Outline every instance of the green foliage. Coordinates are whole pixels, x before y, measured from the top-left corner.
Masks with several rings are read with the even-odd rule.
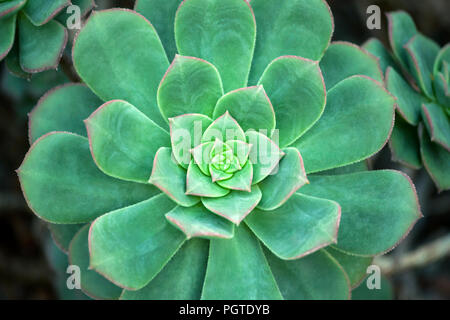
[[[381,85],[382,76],[376,59],[365,51],[348,43],[330,43],[334,21],[326,3],[321,0],[295,0],[279,3],[272,0],[253,0],[250,6],[246,1],[186,0],[178,7],[179,1],[139,1],[135,7],[142,15],[130,10],[118,9],[94,12],[74,41],[74,67],[87,86],[73,84],[58,88],[45,95],[30,116],[30,140],[34,143],[17,173],[29,205],[38,216],[49,222],[54,238],[86,276],[81,288],[91,297],[113,299],[138,299],[348,299],[352,289],[361,281],[373,256],[389,251],[404,237],[420,216],[415,190],[407,176],[395,171],[368,171],[364,161],[381,149],[389,138],[393,125],[394,99]],[[436,131],[436,136],[443,140],[446,136]],[[153,27],[143,16],[155,21]]]
[[[419,32],[410,16],[405,12],[400,11],[388,14],[389,28],[389,37],[392,53],[387,50],[378,39],[370,39],[363,47],[379,58],[380,64],[385,74],[385,86],[396,98],[398,118],[391,138],[389,143],[394,160],[418,170],[423,164],[436,185],[439,191],[450,189],[450,117],[449,75],[450,55],[450,48],[449,43],[442,48],[436,43]],[[423,126],[426,132],[420,132]]]

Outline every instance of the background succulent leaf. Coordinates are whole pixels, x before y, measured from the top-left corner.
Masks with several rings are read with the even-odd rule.
[[[420,133],[420,150],[422,158],[423,163],[428,172],[439,190],[440,191],[450,189],[450,153],[439,145],[431,141],[429,136],[426,130],[423,127],[419,129]]]
[[[140,13],[148,19],[152,23],[161,39],[162,44],[163,44],[167,55],[170,61],[172,61],[177,51],[174,34],[174,30],[175,16],[181,0],[166,0],[162,1],[158,0],[136,0],[134,10]]]
[[[432,78],[434,63],[440,49],[438,45],[432,40],[420,34],[417,34],[404,46],[408,54],[409,69],[416,80],[423,93],[429,98],[433,98]]]
[[[352,300],[375,300],[379,301],[384,300],[394,300],[394,290],[390,281],[381,273],[380,285],[380,289],[378,290],[369,289],[366,283],[363,283],[352,291]]]
[[[251,129],[256,130],[267,130],[267,135],[270,135],[275,126],[275,115],[273,107],[263,87],[261,86],[255,86],[238,89],[230,92],[221,97],[214,109],[213,118],[218,118],[226,112],[230,112],[231,116],[235,119],[244,131]]]
[[[301,258],[323,247],[336,242],[341,210],[339,204],[333,201],[298,194],[294,194],[283,206],[268,212],[255,209],[244,221],[262,242],[268,248],[279,258],[288,260]]]
[[[235,119],[234,119],[227,110],[224,114],[215,119],[213,123],[205,130],[201,140],[202,142],[206,142],[219,140],[225,142],[228,140],[238,140],[246,142],[246,138],[244,132]]]
[[[307,173],[311,173],[346,165],[363,160],[380,150],[388,140],[393,125],[394,113],[394,98],[377,82],[364,76],[353,76],[342,81],[328,92],[326,108],[322,116],[316,124],[297,141],[292,145],[298,149],[302,155]]]
[[[187,170],[186,183],[186,194],[196,196],[217,198],[218,197],[222,197],[228,194],[230,191],[221,187],[217,184],[208,176],[203,174],[199,167],[192,160]]]
[[[201,296],[202,285],[206,271],[206,266],[208,257],[209,241],[201,239],[191,239],[183,244],[183,245],[161,271],[148,285],[141,289],[136,291],[132,291],[124,290],[121,299],[126,300],[199,300]]]
[[[75,235],[85,224],[57,224],[49,223],[48,226],[53,239],[56,244],[63,252],[68,253],[69,249],[70,242],[71,242]]]
[[[83,84],[71,83],[61,86],[59,86],[49,91],[42,97],[29,115],[29,139],[31,144],[43,135],[53,131],[63,131],[72,132],[83,136],[87,136],[86,128],[83,121],[103,103],[93,92]]]
[[[225,196],[220,198],[208,198],[204,197],[200,199],[205,207],[212,212],[229,220],[237,225],[257,206],[261,198],[261,191],[257,185],[253,185],[251,192],[234,190]]]
[[[202,299],[207,300],[267,300],[283,299],[281,295],[258,240],[255,237],[245,225],[236,228],[235,235],[232,239],[215,239],[210,241],[210,249],[206,274],[203,287],[202,295]]]
[[[51,19],[60,11],[65,7],[71,4],[71,0],[54,0],[50,1],[44,0],[28,0],[26,4],[23,9],[24,12],[30,20],[35,26],[41,26],[47,23]]]
[[[147,285],[166,264],[184,242],[186,238],[184,234],[169,224],[164,215],[175,207],[175,203],[162,193],[141,203],[111,212],[98,218],[91,226],[89,240],[89,246],[91,258],[90,267],[122,287],[134,290],[140,289]]]
[[[284,154],[274,142],[268,138],[264,134],[254,131],[250,131],[246,133],[249,142],[252,146],[251,150],[250,148],[249,158],[253,165],[253,176],[252,183],[256,184],[261,181],[275,170],[280,160]]]
[[[344,175],[328,176],[308,176],[312,183],[301,188],[301,193],[313,196],[336,201],[342,208],[342,213],[337,242],[334,246],[347,253],[366,256],[380,254],[392,249],[409,231],[415,223],[421,216],[419,205],[416,196],[415,190],[408,177],[401,172],[388,170],[377,170]]]
[[[74,67],[86,84],[104,101],[119,99],[125,100],[135,106],[157,124],[167,130],[168,126],[160,113],[157,103],[157,89],[162,78],[169,65],[164,49],[156,32],[150,23],[143,17],[135,12],[123,9],[112,9],[93,13],[80,31],[74,43],[73,52]]]
[[[0,3],[0,17],[1,19],[9,17],[13,15],[19,10],[26,4],[27,0],[9,0],[11,1],[7,1]]]
[[[424,103],[422,106],[422,117],[429,134],[432,142],[439,144],[450,153],[450,121],[448,117],[444,112],[441,106],[434,103]]]
[[[258,83],[264,87],[274,107],[276,118],[277,127],[279,130],[279,143],[281,147],[285,147],[295,141],[317,121],[324,110],[326,97],[325,87],[323,77],[317,62],[299,57],[293,56],[284,56],[276,59],[269,64],[262,75]]]
[[[277,173],[269,176],[258,184],[262,193],[262,198],[257,207],[262,210],[269,211],[276,209],[289,199],[290,196],[306,183],[308,183],[302,158],[298,150],[294,148],[284,148],[285,156],[281,159]]]
[[[219,74],[216,68],[207,61],[196,58],[176,55],[159,86],[157,95],[158,105],[164,118],[169,118],[185,114],[196,113],[202,114],[211,117],[217,101],[223,94],[222,82]]]
[[[381,69],[384,74],[389,66],[393,67],[397,71],[399,71],[398,67],[394,60],[394,58],[391,53],[387,50],[382,42],[376,38],[371,38],[363,44],[362,48],[366,50],[373,55],[378,58]]]
[[[444,76],[442,73],[438,73],[438,74],[435,78],[435,82],[434,82],[437,101],[444,106],[446,106],[447,110],[449,110],[450,108],[450,94],[449,85],[448,81],[446,81]]]
[[[154,159],[153,167],[149,182],[150,183],[156,186],[178,204],[185,207],[189,207],[197,204],[200,200],[200,198],[193,196],[185,195],[186,187],[186,171],[175,163],[172,158],[171,148],[161,147],[157,152]]]
[[[35,26],[23,13],[20,13],[18,21],[19,31],[20,64],[23,70],[30,73],[40,72],[45,70],[54,69],[58,66],[63,51],[66,45],[68,37],[67,30],[59,23],[53,20],[39,27]]]
[[[171,142],[173,154],[179,165],[186,169],[187,169],[191,159],[191,149],[197,147],[202,142],[201,137],[202,139],[201,133],[205,132],[207,128],[211,125],[212,121],[209,117],[201,114],[186,114],[169,119],[170,127]]]
[[[353,173],[358,172],[368,171],[369,169],[368,164],[366,160],[365,160],[358,162],[345,166],[327,170],[315,173],[315,175],[336,175]]]
[[[372,55],[360,47],[348,42],[333,42],[328,48],[325,53],[319,64],[323,74],[325,83],[328,90],[332,89],[339,82],[349,77],[356,75],[365,75],[379,82],[383,82],[383,75],[377,59]]]
[[[349,280],[344,270],[333,257],[323,250],[320,250],[301,259],[286,261],[278,258],[267,250],[265,250],[266,256],[277,283],[284,298],[288,300],[345,300],[350,298],[350,287]]]
[[[253,166],[251,162],[247,160],[247,162],[242,169],[234,173],[232,177],[228,179],[224,180],[217,181],[216,183],[221,186],[228,189],[235,190],[245,191],[250,192],[251,190],[253,175]]]
[[[367,268],[371,265],[373,261],[373,257],[363,257],[347,254],[341,251],[337,250],[330,246],[329,246],[321,251],[325,251],[336,259],[343,268],[349,278],[351,287],[353,288],[359,285],[359,284],[367,275]]]
[[[249,82],[251,85],[256,84],[268,64],[276,58],[286,55],[293,55],[319,61],[328,46],[334,29],[334,24],[330,9],[325,1],[321,0],[298,0],[284,1],[252,0],[251,5],[255,13],[257,25],[257,37],[255,49],[255,55]]]
[[[410,16],[406,12],[400,11],[395,12],[387,13],[389,33],[389,38],[390,44],[394,54],[397,59],[405,69],[408,69],[409,64],[408,59],[408,55],[404,46],[412,37],[418,33],[414,22]]]
[[[98,167],[105,173],[113,177],[125,180],[138,182],[147,183],[151,174],[153,161],[156,153],[160,147],[170,147],[170,138],[169,134],[132,105],[124,101],[118,100],[114,100],[104,104],[93,113],[85,122],[89,137],[90,146],[93,157]]]
[[[88,222],[109,211],[113,210],[145,200],[158,193],[157,189],[152,186],[126,182],[109,177],[101,172],[96,166],[91,156],[87,139],[76,134],[57,132],[48,134],[34,143],[18,170],[18,174],[25,197],[29,206],[40,218],[53,223],[79,223]]]
[[[89,230],[90,225],[86,225],[77,232],[70,244],[69,255],[69,264],[78,266],[81,272],[80,277],[80,283],[82,291],[94,299],[118,299],[122,292],[122,288],[118,287],[93,270],[89,270],[89,263],[90,259],[88,242]]]
[[[186,56],[194,56],[208,61],[214,64],[219,71],[223,82],[224,90],[226,92],[246,86],[250,70],[256,35],[256,25],[252,10],[247,2],[243,0],[231,0],[227,1],[215,0],[187,0],[180,5],[175,18],[175,39],[179,53]]]
[[[421,105],[425,100],[423,96],[412,88],[406,81],[396,70],[391,67],[389,67],[386,72],[385,77],[385,83],[386,87],[396,98],[397,109],[400,114],[406,121],[412,125],[417,125],[420,119],[420,115]]]
[[[2,33],[0,37],[0,61],[9,53],[13,46],[14,40],[15,39],[16,21],[17,15],[13,15],[13,16],[0,19],[0,30],[2,30]]]
[[[435,76],[442,70],[444,63],[450,63],[450,44],[446,44],[439,52],[435,60],[433,68],[433,75]]]
[[[422,162],[420,156],[420,146],[418,132],[416,127],[410,125],[406,121],[399,117],[397,117],[395,125],[393,129],[389,145],[391,152],[393,160],[397,161],[405,165],[415,169],[420,169],[422,166]]]
[[[29,80],[30,79],[32,75],[29,73],[24,71],[21,66],[20,64],[19,49],[19,45],[18,41],[15,41],[12,48],[11,49],[7,55],[5,59],[5,65],[8,71],[13,75],[19,78],[25,79]]]
[[[195,206],[187,208],[179,206],[176,207],[165,215],[168,220],[177,228],[187,235],[188,239],[196,237],[209,238],[211,239],[216,238],[224,238],[228,239],[233,237],[234,233],[234,225],[229,221],[211,213],[203,206],[199,204]]]

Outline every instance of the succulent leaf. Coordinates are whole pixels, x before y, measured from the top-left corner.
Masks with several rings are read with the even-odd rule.
[[[405,121],[401,118],[397,117],[395,126],[392,132],[391,138],[389,142],[389,146],[392,154],[393,160],[397,161],[405,165],[415,169],[420,169],[422,166],[422,162],[420,158],[420,146],[417,127],[411,126]]]
[[[169,118],[179,116],[184,114],[197,113],[211,117],[217,101],[223,94],[223,89],[220,76],[216,68],[211,64],[201,59],[176,55],[159,86],[157,95],[159,108],[164,118]]]
[[[329,44],[334,28],[334,21],[327,3],[322,0],[296,0],[286,1],[252,0],[251,5],[255,13],[257,25],[257,37],[254,58],[249,82],[251,85],[256,84],[269,63],[280,56],[289,55],[293,55],[302,57],[313,60],[320,60]]]
[[[321,118],[309,131],[293,144],[300,152],[304,161],[307,174],[347,165],[367,158],[381,149],[386,143],[390,135],[394,118],[394,99],[381,85],[372,79],[361,76],[353,76],[342,81],[328,92],[326,108]]]
[[[70,243],[76,234],[85,224],[57,224],[49,223],[48,226],[52,237],[55,243],[63,252],[68,253]]]
[[[216,66],[221,75],[225,93],[246,86],[252,60],[256,35],[256,25],[252,10],[247,2],[243,0],[230,0],[226,1],[216,0],[186,0],[179,6],[175,19],[175,39],[179,53],[186,56],[194,56],[210,62]]]
[[[249,160],[242,169],[234,173],[231,178],[225,180],[221,180],[217,181],[217,184],[225,188],[233,190],[244,191],[251,192],[252,181],[253,177],[253,166]]]
[[[1,19],[10,17],[13,15],[23,7],[27,2],[27,0],[11,0],[0,3],[0,17]]]
[[[214,175],[212,178],[208,176],[203,174],[198,166],[192,161],[187,170],[186,183],[186,195],[190,195],[202,197],[211,197],[213,198],[222,197],[228,194],[230,191],[219,186],[218,184],[214,183]]]
[[[448,117],[444,112],[441,106],[434,103],[424,103],[422,106],[422,117],[424,120],[425,125],[431,138],[431,141],[441,145],[445,149],[450,153],[450,121]]]
[[[157,152],[154,159],[153,167],[149,182],[157,187],[174,201],[178,204],[185,207],[189,207],[197,204],[200,200],[198,197],[186,195],[186,171],[181,167],[176,164],[172,157],[171,148],[161,147]]]
[[[201,141],[202,142],[216,141],[217,139],[225,142],[229,140],[238,140],[246,142],[246,138],[244,132],[237,122],[230,114],[227,110],[225,113],[216,119],[214,121],[204,132]]]
[[[0,30],[2,30],[2,35],[0,38],[0,61],[9,53],[13,46],[14,40],[15,39],[16,21],[17,15],[13,15],[13,16],[0,19]]]
[[[281,295],[263,252],[259,242],[246,226],[243,225],[235,229],[235,236],[231,239],[215,239],[210,241],[210,249],[207,268],[202,295],[202,299],[207,300],[266,299],[282,299]]]
[[[287,260],[298,259],[318,250],[332,243],[336,243],[341,211],[339,204],[333,201],[298,194],[294,194],[283,206],[269,212],[261,211],[257,209],[245,219],[245,222],[266,247],[270,249],[277,257]]]
[[[47,221],[54,223],[81,223],[88,222],[109,211],[131,205],[149,198],[158,193],[157,189],[152,186],[127,182],[112,178],[101,172],[96,166],[90,153],[88,140],[84,137],[74,134],[59,132],[54,132],[40,138],[34,143],[17,172],[28,204],[35,214]]]
[[[32,23],[36,26],[41,26],[45,24],[64,8],[72,3],[70,0],[54,0],[50,1],[44,0],[28,0],[23,10]]]
[[[229,239],[233,237],[234,233],[234,225],[229,221],[213,214],[200,204],[189,208],[178,206],[166,214],[166,218],[177,228],[186,234],[188,240],[194,237],[199,237],[211,239],[218,238],[222,238]]]
[[[389,33],[389,38],[390,44],[394,54],[397,59],[405,69],[408,69],[409,63],[408,58],[408,54],[404,46],[405,46],[410,39],[418,33],[414,22],[407,12],[399,11],[387,13]]]
[[[149,283],[167,263],[181,246],[186,238],[184,234],[169,224],[164,215],[176,206],[165,194],[161,194],[138,204],[114,211],[100,217],[91,224],[89,237],[90,267],[123,288],[131,290],[141,289]]]
[[[373,55],[378,58],[378,60],[382,71],[384,74],[389,66],[393,67],[398,73],[399,69],[396,64],[392,55],[385,47],[381,41],[375,38],[371,38],[362,45],[362,48],[366,50]]]
[[[157,124],[167,130],[168,126],[160,113],[157,103],[157,91],[160,81],[169,65],[164,49],[156,32],[150,23],[143,17],[135,12],[123,9],[112,9],[93,13],[78,34],[74,42],[73,52],[74,66],[77,72],[87,85],[104,101],[119,99],[127,101],[135,106]]]
[[[318,62],[295,56],[284,56],[276,59],[269,64],[262,75],[259,84],[263,85],[273,105],[276,118],[277,127],[279,130],[279,143],[281,147],[287,146],[296,140],[314,124],[321,116],[325,106],[326,96],[324,81]],[[279,79],[285,79],[280,82]]]
[[[450,63],[450,44],[446,44],[439,52],[435,60],[433,68],[433,76],[437,76],[439,72],[443,69],[445,63]]]

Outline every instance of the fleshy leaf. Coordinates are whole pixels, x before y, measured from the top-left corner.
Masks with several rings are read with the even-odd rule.
[[[234,190],[224,197],[218,198],[202,198],[202,202],[205,207],[212,212],[232,222],[237,225],[256,207],[261,198],[261,192],[257,185],[253,185],[251,192]]]
[[[187,169],[189,164],[191,161],[191,150],[199,145],[202,141],[202,135],[212,122],[210,118],[201,114],[186,114],[169,119],[171,141],[173,154],[179,165]]]
[[[95,96],[85,85],[81,84],[73,83],[57,87],[49,91],[41,98],[36,106],[29,115],[29,139],[31,143],[43,135],[53,131],[66,131],[85,136],[87,136],[86,129],[83,121],[102,104],[102,101]]]
[[[449,85],[448,81],[446,81],[444,76],[442,73],[438,73],[436,77],[434,82],[437,101],[448,109],[446,110],[450,110],[450,94]]]
[[[301,187],[308,182],[305,171],[302,158],[298,150],[294,148],[284,149],[285,155],[279,165],[278,172],[274,175],[269,176],[258,184],[262,193],[262,197],[258,207],[259,209],[269,211],[273,210],[279,207],[287,201],[293,193],[297,191]]]
[[[449,152],[450,152],[450,121],[447,115],[443,111],[441,106],[433,103],[424,103],[422,106],[422,117],[424,120],[424,122],[432,141],[439,144]]]
[[[159,86],[157,95],[159,109],[164,117],[168,118],[190,113],[198,113],[211,117],[216,103],[223,94],[223,89],[220,76],[216,68],[208,62],[197,58],[176,55]]]
[[[386,91],[382,85],[371,79],[363,76],[353,76],[342,81],[328,92],[326,109],[320,119],[304,136],[292,145],[299,149],[304,161],[307,174],[347,165],[367,158],[380,150],[386,143],[393,127],[394,117],[394,98]]]
[[[318,251],[303,258],[291,261],[281,260],[267,250],[265,250],[266,256],[277,283],[284,298],[288,300],[342,300],[350,298],[350,284],[344,270],[332,256],[322,250]]]
[[[387,89],[396,97],[397,109],[403,118],[409,123],[413,125],[417,125],[420,119],[420,115],[421,105],[425,100],[422,95],[413,89],[403,78],[397,71],[390,67],[386,70],[385,80],[385,84]]]
[[[156,186],[178,204],[185,207],[189,207],[197,204],[200,200],[198,197],[186,195],[186,171],[181,167],[177,165],[172,157],[171,148],[161,147],[157,152],[154,159],[153,167],[149,182],[150,183]]]
[[[328,46],[334,29],[334,24],[331,12],[326,2],[322,0],[300,0],[280,1],[252,0],[251,5],[255,13],[257,24],[257,38],[255,50],[255,54],[249,83],[255,85],[268,64],[276,58],[285,55],[295,55],[314,60],[319,60]]]
[[[229,140],[240,140],[244,142],[246,141],[245,134],[244,132],[235,119],[226,111],[223,115],[219,117],[207,128],[202,137],[201,141],[204,142],[215,141],[218,139],[225,142]]]
[[[87,225],[78,232],[70,243],[69,256],[69,264],[78,266],[80,269],[80,283],[82,291],[90,297],[96,299],[118,299],[122,292],[122,288],[118,287],[93,270],[89,270],[89,259],[90,261],[88,238],[90,225]]]
[[[229,239],[233,237],[234,233],[234,225],[229,221],[211,213],[200,204],[195,206],[188,208],[178,206],[166,214],[166,218],[177,228],[186,234],[187,239],[198,237],[213,239],[214,238],[224,238]]]
[[[276,59],[269,64],[258,83],[264,87],[274,107],[277,126],[279,133],[280,146],[283,147],[287,146],[296,140],[305,132],[320,118],[325,106],[326,95],[323,77],[317,62],[294,56],[285,56]]]
[[[371,38],[362,45],[362,49],[363,48],[373,55],[378,58],[381,69],[384,74],[388,67],[392,67],[398,71],[397,65],[394,60],[391,54],[385,47],[381,41],[376,38]]]
[[[55,224],[49,223],[48,226],[53,239],[56,244],[60,249],[66,253],[68,253],[70,243],[74,237],[77,232],[85,225],[83,224]]]
[[[377,170],[344,175],[328,176],[309,176],[311,184],[303,187],[301,193],[336,201],[342,208],[342,213],[337,242],[334,246],[347,253],[366,256],[384,253],[395,247],[405,236],[421,216],[420,210],[415,189],[409,178],[401,172],[389,170]]]
[[[441,191],[450,189],[450,153],[439,145],[435,143],[431,142],[430,138],[428,134],[424,128],[421,128],[420,133],[420,147],[423,164],[433,180],[440,192]]]
[[[203,174],[210,176],[209,167],[210,159],[210,155],[211,151],[214,146],[214,142],[207,142],[199,145],[191,150],[191,152],[193,159]]]
[[[435,77],[436,77],[441,70],[442,70],[444,63],[450,63],[450,44],[446,44],[439,52],[438,55],[435,60],[433,68],[433,73]]]
[[[94,11],[74,41],[73,50],[74,67],[82,79],[99,97],[105,101],[120,99],[124,100],[134,105],[156,123],[165,129],[169,128],[160,113],[157,103],[157,90],[160,82],[169,65],[164,49],[156,32],[152,26],[145,18],[133,11],[122,9],[112,9],[98,12]]]
[[[231,239],[217,239],[211,240],[209,256],[202,295],[202,299],[207,300],[251,300],[282,299],[281,295],[258,240],[255,237],[245,225],[243,225],[236,229],[235,236]]]
[[[277,145],[263,134],[258,132],[252,131],[247,132],[248,141],[252,146],[250,151],[249,158],[252,163],[253,167],[253,176],[252,183],[255,184],[261,181],[269,175],[272,174],[276,174],[278,164],[280,160],[284,154]]]
[[[395,56],[405,69],[408,69],[408,55],[404,46],[410,39],[418,33],[415,25],[412,19],[409,14],[403,11],[397,11],[395,12],[387,13],[389,33],[389,39],[391,47]]]
[[[148,118],[140,111],[132,105],[125,101],[115,100],[104,104],[99,108],[85,121],[88,133],[92,155],[98,167],[105,173],[111,176],[125,180],[143,183],[147,183],[151,174],[153,161],[156,153],[160,147],[170,147],[170,137],[168,133]]]
[[[202,286],[205,275],[208,256],[209,241],[201,239],[191,239],[184,244],[155,278],[146,286],[140,290],[136,291],[129,291],[125,290],[120,298],[124,300],[199,300],[201,296]]]
[[[54,0],[50,1],[46,0],[28,0],[27,3],[23,9],[24,12],[33,24],[37,26],[41,26],[47,23],[58,13],[65,7],[71,4],[71,0]]]
[[[20,64],[19,49],[19,41],[15,41],[12,48],[11,49],[7,55],[5,59],[5,65],[7,70],[13,75],[19,78],[30,80],[32,75],[29,73],[25,72],[22,68]]]
[[[174,23],[176,12],[182,0],[136,0],[135,3],[134,10],[145,16],[154,26],[161,40],[170,62],[171,62],[177,52],[174,35]]]
[[[212,181],[211,177],[204,175],[196,164],[192,160],[187,172],[186,181],[186,195],[205,197],[214,197],[212,198],[222,197],[228,194],[229,190],[223,188],[216,184]]]
[[[209,171],[213,182],[216,182],[228,179],[232,177],[234,175],[231,173],[227,173],[223,171],[216,169],[214,166],[210,165],[209,168],[210,171]]]
[[[5,18],[1,18],[0,21],[0,30],[2,30],[2,34],[0,38],[0,61],[9,53],[13,46],[15,38],[16,22],[17,15],[13,15],[13,16]]]
[[[2,19],[10,17],[16,13],[19,10],[26,4],[27,0],[10,0],[6,1],[0,2],[0,19]]]
[[[422,91],[427,97],[432,98],[433,94],[432,80],[434,63],[440,49],[437,43],[430,39],[420,34],[417,34],[404,46],[408,54],[410,68],[409,69],[412,73]]]
[[[361,281],[367,276],[367,269],[372,263],[374,257],[363,257],[352,255],[347,254],[342,252],[335,249],[330,246],[321,250],[325,251],[336,259],[341,266],[342,266],[349,278],[352,288],[358,286]]]
[[[320,68],[323,74],[327,90],[329,90],[342,80],[355,75],[362,75],[370,77],[379,82],[383,82],[383,75],[378,60],[372,55],[363,49],[349,42],[333,42],[326,51],[320,63]]]
[[[380,289],[374,290],[368,288],[367,284],[363,282],[356,288],[352,292],[352,300],[365,300],[363,301],[375,300],[379,302],[383,300],[394,300],[394,289],[390,281],[381,273],[380,284]]]
[[[228,189],[241,191],[245,191],[250,192],[252,183],[253,175],[253,166],[249,160],[241,170],[237,171],[230,179],[217,181],[216,183],[221,186]]]
[[[279,258],[289,260],[301,258],[322,248],[332,243],[336,243],[341,212],[339,204],[333,201],[306,196],[298,194],[294,194],[283,206],[269,212],[263,211],[256,209],[244,221],[262,242],[268,248]]]
[[[230,146],[233,151],[233,153],[238,159],[241,166],[242,167],[244,166],[248,159],[250,151],[252,147],[252,145],[242,141],[238,140],[228,140],[226,145]]]
[[[265,135],[270,135],[275,126],[275,115],[273,107],[263,87],[261,86],[255,86],[253,87],[241,88],[226,94],[220,98],[214,110],[213,118],[217,118],[228,111],[236,120],[244,131],[251,129],[256,130],[266,130],[267,134]]]
[[[197,57],[208,61],[215,65],[219,71],[223,81],[224,91],[226,92],[246,86],[250,70],[256,35],[256,25],[252,10],[247,2],[242,0],[188,0],[181,3],[175,18],[175,39],[178,50],[182,55]]]
[[[148,200],[135,205],[111,212],[95,220],[91,226],[89,237],[89,248],[91,257],[90,266],[111,281],[125,289],[136,290],[143,288],[158,274],[180,247],[186,239],[184,234],[169,224],[164,215],[176,205],[167,196],[161,194]]]
[[[59,23],[55,21],[51,21],[44,25],[39,27],[37,27],[31,23],[25,15],[21,13],[19,16],[19,23],[18,21],[19,31],[20,65],[24,71],[31,73],[41,72],[45,70],[54,69],[58,66],[59,62],[68,39],[68,34],[66,29]]]
[[[422,167],[422,163],[420,157],[420,147],[418,134],[417,127],[411,126],[407,122],[400,118],[397,118],[395,124],[391,137],[389,141],[389,145],[391,152],[392,156],[392,160],[402,163],[402,164],[417,170]]]
[[[102,173],[96,166],[91,156],[87,139],[75,134],[55,132],[42,137],[35,142],[26,156],[22,164],[18,170],[18,174],[23,192],[29,206],[41,219],[55,223],[79,223],[88,222],[109,211],[131,205],[149,198],[158,193],[157,189],[152,186],[126,182],[112,178]]]
[[[368,165],[368,161],[364,160],[359,162],[358,162],[345,166],[336,168],[315,173],[317,175],[336,175],[353,173],[358,172],[368,171],[369,169]]]

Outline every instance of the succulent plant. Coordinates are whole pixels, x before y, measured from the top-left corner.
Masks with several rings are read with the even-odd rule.
[[[68,39],[68,33],[65,26],[65,22],[62,18],[65,14],[62,10],[71,4],[78,5],[83,15],[92,9],[94,5],[93,0],[54,0],[50,1],[46,0],[0,0],[0,29],[2,30],[0,38],[0,61],[6,57],[6,63],[9,70],[17,76],[28,77],[30,73],[35,73],[57,68]],[[62,23],[58,21],[58,13],[59,19]]]
[[[440,191],[450,189],[450,101],[449,88],[450,44],[445,45],[442,49],[435,42],[418,31],[411,17],[404,11],[388,13],[389,33],[389,39],[392,53],[388,51],[378,39],[370,39],[363,47],[380,59],[380,63],[385,73],[385,84],[388,90],[396,97],[398,117],[389,144],[394,160],[414,169],[420,169],[423,164]]]
[[[391,250],[406,234],[421,215],[414,187],[407,175],[391,170],[369,171],[364,160],[376,153],[386,144],[393,126],[394,99],[381,84],[382,76],[376,59],[357,46],[343,42],[330,43],[334,25],[328,5],[322,0],[294,0],[290,1],[254,0],[250,4],[243,0],[138,1],[135,11],[116,9],[94,12],[74,40],[73,57],[75,69],[85,84],[71,84],[56,88],[43,97],[30,115],[30,149],[18,171],[23,192],[30,207],[36,215],[49,223],[55,240],[69,255],[70,263],[81,267],[81,287],[90,297],[135,299],[348,299],[351,291],[364,277],[373,257]]]

